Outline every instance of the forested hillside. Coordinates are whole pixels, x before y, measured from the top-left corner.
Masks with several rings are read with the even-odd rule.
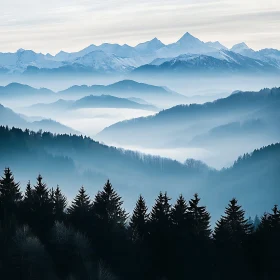
[[[152,279],[171,279],[178,280],[190,278],[201,280],[207,279],[232,280],[237,278],[241,280],[272,279],[279,277],[278,261],[280,257],[280,212],[277,206],[260,218],[248,219],[244,210],[235,198],[230,200],[222,217],[211,228],[209,211],[200,201],[200,197],[196,194],[187,201],[181,194],[172,206],[168,194],[160,192],[152,208],[148,209],[144,198],[140,195],[130,216],[123,207],[123,201],[108,179],[102,190],[98,191],[92,199],[82,186],[73,201],[67,204],[67,199],[59,187],[52,189],[48,188],[40,174],[34,186],[28,182],[24,192],[20,192],[20,185],[16,182],[10,169],[6,168],[0,182],[0,278],[6,280],[23,279],[82,279]]]
[[[149,206],[153,204],[153,197],[157,195],[159,191],[168,191],[173,200],[181,193],[186,196],[191,196],[194,192],[199,192],[203,198],[203,202],[207,204],[214,220],[221,214],[225,206],[224,202],[235,196],[239,199],[247,212],[251,215],[268,211],[273,204],[277,203],[277,198],[280,194],[279,184],[280,176],[278,171],[280,167],[280,143],[256,151],[241,158],[230,168],[218,171],[196,161],[188,160],[183,164],[173,160],[151,156],[106,146],[99,143],[87,137],[71,135],[56,135],[49,133],[35,132],[13,128],[0,127],[0,168],[10,167],[17,175],[18,180],[25,184],[31,178],[35,178],[39,172],[44,174],[49,185],[54,187],[58,184],[65,189],[66,194],[72,199],[78,187],[84,185],[91,195],[97,191],[103,183],[109,178],[114,182],[117,190],[121,192],[125,199],[127,209],[132,210],[133,202],[140,192],[147,197],[147,202]],[[216,198],[213,201],[213,194]]]

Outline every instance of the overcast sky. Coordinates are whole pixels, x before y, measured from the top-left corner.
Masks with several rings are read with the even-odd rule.
[[[157,37],[164,43],[170,43],[176,41],[187,31],[203,41],[219,41],[228,47],[240,42],[245,42],[254,49],[269,47],[280,49],[280,0],[154,0],[26,0],[0,0],[1,11],[0,16],[0,52],[14,51],[20,48],[29,49],[44,53],[49,52],[53,54],[61,50],[70,51],[79,50],[91,44],[99,44],[106,42],[133,45]]]

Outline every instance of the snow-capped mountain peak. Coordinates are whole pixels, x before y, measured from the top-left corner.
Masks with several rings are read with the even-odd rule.
[[[214,42],[206,42],[206,43],[208,46],[218,50],[228,50],[228,48],[223,45],[218,41]]]
[[[246,50],[250,50],[250,48],[246,45],[247,44],[243,42],[238,44],[237,44],[232,47],[231,50],[231,51],[239,53],[237,52],[240,52]]]

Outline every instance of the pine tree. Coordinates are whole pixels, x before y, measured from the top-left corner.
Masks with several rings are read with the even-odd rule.
[[[272,214],[269,217],[270,223],[270,227],[273,229],[271,230],[278,231],[280,228],[280,210],[279,212],[278,207],[276,204],[272,210]]]
[[[40,238],[44,239],[53,225],[54,221],[53,214],[53,206],[50,194],[46,184],[44,182],[43,184],[43,179],[41,175],[39,174],[37,178],[37,182],[34,188],[32,197],[33,199],[32,207],[33,213],[32,212],[33,217],[32,221],[33,225],[32,226],[35,230]]]
[[[264,213],[264,214],[261,218],[261,220],[258,228],[257,233],[265,234],[266,232],[270,231],[271,227],[271,222],[270,215],[268,213]]]
[[[249,224],[247,219],[246,221],[245,216],[245,211],[236,203],[238,203],[236,199],[232,199],[229,204],[225,211],[226,216],[225,214],[224,218],[227,223],[229,227],[231,236],[230,236],[232,241],[235,242],[239,243],[245,236],[251,234],[253,228],[252,224]]]
[[[132,271],[135,279],[147,279],[149,275],[149,264],[147,261],[150,257],[149,253],[150,249],[147,243],[148,233],[148,222],[149,216],[147,212],[148,210],[144,198],[140,195],[138,199],[131,218],[129,224],[130,234],[130,238],[132,242],[131,251],[132,259],[131,271]]]
[[[217,273],[220,273],[220,278],[234,279],[236,277],[233,275],[228,275],[228,271],[231,269],[235,269],[238,275],[242,275],[242,279],[250,278],[249,267],[249,263],[247,263],[246,254],[245,256],[246,243],[248,239],[252,232],[253,226],[245,217],[245,211],[237,203],[237,199],[232,199],[229,204],[225,211],[225,215],[217,222],[214,232],[213,236],[217,250],[217,267],[219,266],[223,269],[218,269]]]
[[[23,201],[21,205],[21,218],[22,224],[26,224],[30,226],[32,226],[33,223],[34,225],[33,218],[35,219],[36,217],[34,207],[34,189],[32,189],[30,181],[28,181],[24,195]]]
[[[182,195],[180,195],[171,211],[171,218],[172,226],[174,229],[175,227],[177,231],[179,229],[185,231],[186,231],[190,223],[190,216],[188,212],[188,207],[186,201]]]
[[[218,247],[222,247],[229,242],[230,238],[230,229],[228,224],[225,218],[222,217],[216,224],[216,226],[214,230],[213,237],[215,242]]]
[[[52,190],[52,194],[51,196],[52,198],[54,218],[57,221],[63,221],[65,217],[65,210],[67,206],[67,198],[61,192],[60,188],[57,185],[56,191]]]
[[[161,278],[168,277],[170,274],[169,266],[170,258],[172,254],[172,249],[171,251],[172,244],[169,242],[171,230],[171,210],[170,199],[167,195],[167,193],[163,194],[161,191],[152,209],[150,214],[149,225],[149,245],[152,251],[151,256],[153,268],[152,274],[154,278],[155,277]]]
[[[81,232],[85,232],[88,230],[88,226],[90,211],[92,206],[91,205],[90,197],[87,195],[85,190],[83,186],[82,186],[74,200],[68,209],[68,214],[70,223],[77,229],[83,231]]]
[[[258,216],[256,214],[253,225],[254,231],[257,231],[258,227],[259,227],[261,222]]]
[[[171,206],[169,203],[170,199],[167,195],[167,193],[163,194],[161,191],[156,201],[155,205],[154,205],[150,214],[150,219],[149,219],[151,226],[160,227],[165,227],[169,228],[170,227],[171,217]]]
[[[145,202],[144,198],[140,195],[140,196],[137,202],[130,221],[130,227],[132,235],[132,240],[135,242],[141,240],[143,240],[146,235],[147,237],[147,229],[148,215],[147,213],[148,209]]]
[[[5,168],[3,177],[0,180],[0,196],[1,214],[0,218],[7,219],[13,215],[19,214],[17,212],[20,203],[22,199],[22,195],[20,190],[19,183],[15,183],[14,177],[10,169],[9,168]]]
[[[211,233],[210,224],[210,218],[211,220],[210,214],[206,211],[206,207],[204,206],[199,206],[200,199],[197,194],[195,194],[193,200],[192,198],[189,202],[188,210],[192,221],[192,231],[194,235],[195,236],[203,238],[210,238]]]
[[[170,266],[172,266],[173,275],[172,278],[177,279],[186,279],[189,273],[189,269],[188,265],[190,261],[188,259],[190,255],[185,252],[190,252],[191,244],[192,240],[190,238],[190,231],[192,226],[190,216],[188,210],[188,206],[186,201],[182,195],[180,195],[175,204],[172,208],[171,213],[171,239],[170,241],[172,245],[171,247],[172,251],[172,258],[170,262]]]
[[[109,180],[108,180],[103,189],[103,191],[99,191],[95,197],[93,205],[93,212],[96,219],[103,222],[108,225],[119,227],[125,227],[126,221],[128,216],[124,209],[122,208],[123,202],[120,197],[113,188]]]
[[[100,258],[112,267],[113,271],[117,271],[123,277],[129,271],[123,267],[122,264],[130,262],[128,250],[129,248],[126,223],[128,216],[123,207],[123,203],[122,199],[113,188],[109,180],[108,180],[103,188],[103,190],[98,192],[94,200],[92,209],[93,225],[91,237],[93,238],[94,247]]]

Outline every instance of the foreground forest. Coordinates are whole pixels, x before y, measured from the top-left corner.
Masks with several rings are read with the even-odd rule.
[[[97,193],[93,199],[88,196],[85,188],[81,187],[74,200],[70,204],[59,188],[49,189],[40,174],[34,187],[28,182],[24,193],[21,192],[20,185],[16,182],[10,169],[6,168],[0,182],[0,279],[24,279],[109,279],[222,279],[278,279],[280,275],[279,269],[280,251],[280,212],[275,205],[270,213],[265,213],[261,218],[247,219],[245,212],[236,199],[231,199],[223,215],[214,226],[210,224],[210,215],[205,206],[201,205],[199,196],[195,194],[188,202],[181,194],[173,206],[167,193],[160,193],[150,211],[148,211],[144,198],[140,195],[131,216],[124,210],[122,199],[108,180],[102,190]]]

